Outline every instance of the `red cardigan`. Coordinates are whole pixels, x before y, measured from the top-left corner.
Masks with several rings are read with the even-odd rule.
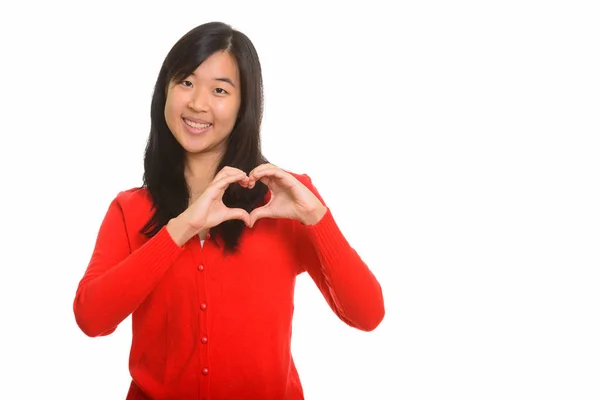
[[[291,353],[291,341],[295,277],[304,271],[309,274],[336,315],[349,326],[366,331],[374,330],[384,317],[384,303],[380,284],[343,235],[329,210],[315,226],[305,226],[296,221],[284,219],[262,219],[242,233],[239,254],[225,255],[221,250],[222,242],[209,237],[203,245],[195,238],[179,248],[164,228],[149,240],[138,232],[151,214],[151,203],[146,189],[137,188],[120,192],[110,205],[101,226],[90,262],[78,286],[73,306],[77,324],[86,335],[93,337],[110,335],[123,320],[132,314],[132,343],[129,365],[132,381],[127,399],[246,400],[299,400],[304,398],[300,381]],[[307,175],[293,175],[304,184],[323,201]]]

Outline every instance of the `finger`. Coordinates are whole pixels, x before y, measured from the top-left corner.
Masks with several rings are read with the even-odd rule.
[[[276,179],[266,176],[257,180],[260,181],[268,187],[270,188],[272,187],[273,179]],[[248,188],[251,189],[255,187],[257,181],[254,180],[250,178],[248,180]]]
[[[249,176],[254,173],[265,169],[276,168],[278,168],[274,165],[269,163],[265,163],[260,165],[259,165],[256,167],[248,174]]]
[[[235,174],[227,175],[216,181],[211,184],[212,188],[219,191],[223,191],[230,185],[235,182],[241,182],[247,186],[249,178],[244,172],[239,172]]]
[[[244,221],[244,223],[248,226],[250,226],[250,217],[249,213],[245,210],[240,208],[231,208],[233,209],[228,209],[227,218],[228,220],[235,219]]]
[[[285,176],[290,175],[279,168],[275,167],[270,167],[272,168],[267,168],[256,171],[250,175],[250,178],[254,178],[258,180],[263,177],[268,176],[280,178],[284,178]]]
[[[265,163],[256,167],[248,173],[248,175],[249,177],[254,174],[259,173],[264,170],[272,169],[274,168],[278,169],[278,167],[270,163]]]
[[[213,180],[215,181],[223,178],[224,177],[241,173],[242,173],[246,174],[241,170],[240,169],[228,166],[225,166],[217,173]]]
[[[269,167],[271,168],[266,168],[252,172],[249,176],[250,181],[250,185],[254,185],[256,181],[261,181],[269,186],[269,181],[265,179],[268,178],[275,179],[283,183],[284,182],[290,185],[294,182],[289,178],[293,178],[290,174],[276,167]]]
[[[256,176],[263,173],[268,170],[279,169],[281,169],[271,164],[262,164],[250,171],[251,172],[247,175],[250,177]]]

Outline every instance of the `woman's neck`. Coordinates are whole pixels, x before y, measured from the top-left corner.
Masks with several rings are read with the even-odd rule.
[[[216,154],[190,154],[186,156],[185,177],[190,190],[190,204],[200,196],[212,181],[216,175],[221,156]]]

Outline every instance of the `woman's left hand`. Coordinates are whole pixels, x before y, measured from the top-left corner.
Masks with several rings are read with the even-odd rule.
[[[292,175],[269,163],[258,166],[249,173],[249,188],[254,187],[256,181],[260,181],[268,187],[271,193],[271,197],[269,201],[266,205],[254,209],[250,214],[250,227],[253,227],[255,222],[259,219],[264,218],[281,218],[294,219],[299,221],[305,225],[313,225],[320,221],[327,211],[326,207],[314,193]]]

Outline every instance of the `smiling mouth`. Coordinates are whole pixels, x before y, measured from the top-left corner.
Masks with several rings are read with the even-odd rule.
[[[184,123],[188,126],[194,129],[201,130],[203,130],[208,128],[213,125],[210,123],[201,123],[195,122],[185,118],[183,118]]]

